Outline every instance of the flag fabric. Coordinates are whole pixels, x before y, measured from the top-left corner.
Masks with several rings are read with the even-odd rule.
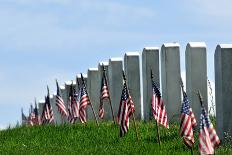
[[[193,113],[191,108],[189,102],[186,92],[185,93],[183,89],[183,101],[181,109],[181,114],[180,131],[180,136],[183,137],[183,140],[187,147],[192,147],[194,143],[194,139],[193,128],[197,126],[196,117],[195,119],[194,113]]]
[[[84,81],[81,89],[80,104],[79,111],[79,115],[81,123],[85,123],[86,121],[86,109],[88,105],[89,104],[90,104],[89,96],[88,96],[85,84],[84,85]]]
[[[69,114],[70,114],[68,118],[69,118],[69,122],[71,123],[75,123],[76,120],[79,116],[79,106],[77,102],[77,96],[75,90],[73,86],[73,84],[71,84],[69,95],[68,103],[69,107]]]
[[[101,85],[101,89],[100,102],[99,112],[99,116],[102,120],[104,117],[104,110],[103,101],[104,99],[108,99],[110,98],[109,93],[109,91],[106,79],[105,73],[103,73]]]
[[[57,88],[56,101],[56,105],[60,114],[61,114],[62,118],[64,118],[68,116],[68,113],[66,109],[65,104],[62,98],[60,93],[60,89],[58,83],[59,82],[56,82]]]
[[[131,115],[135,112],[135,109],[134,104],[132,98],[129,93],[127,87],[126,82],[124,82],[124,84],[122,92],[120,104],[117,117],[117,122],[119,123],[120,127],[120,137],[122,137],[128,132],[129,126],[129,119]]]
[[[53,122],[54,121],[54,117],[52,107],[50,103],[49,92],[48,94],[45,98],[45,103],[43,108],[42,117],[42,123],[45,124],[49,124]]]
[[[168,120],[167,118],[167,114],[163,99],[161,98],[161,94],[159,89],[153,80],[152,81],[152,103],[151,103],[153,115],[158,124],[160,124],[167,128],[169,128]]]
[[[214,128],[212,124],[204,107],[202,105],[201,110],[200,125],[199,142],[199,148],[200,154],[204,155],[207,154],[214,154],[214,148],[217,147],[220,143],[219,137],[218,137]]]
[[[35,125],[34,124],[35,114],[33,110],[33,106],[31,104],[30,111],[28,121],[28,125],[31,126]]]
[[[35,125],[40,125],[41,124],[41,120],[40,115],[39,116],[37,105],[35,101],[34,116],[35,114],[35,116],[33,121]]]

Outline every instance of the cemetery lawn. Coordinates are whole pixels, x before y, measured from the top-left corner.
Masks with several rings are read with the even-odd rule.
[[[129,131],[124,138],[119,138],[119,127],[111,122],[100,123],[98,128],[94,122],[88,122],[87,125],[75,124],[76,125],[47,126],[21,127],[0,131],[0,154],[44,154],[103,154],[172,154],[191,154],[190,150],[184,145],[178,133],[179,126],[171,123],[169,131],[168,130],[160,126],[161,140],[161,149],[159,146],[157,140],[156,127],[154,122],[145,123],[143,122],[137,122],[140,139],[137,143],[134,127],[131,121]],[[216,154],[232,154],[232,147],[223,145],[219,147],[216,152]],[[198,149],[197,147],[198,139],[196,134],[195,140],[196,142],[194,150],[194,154],[198,154]]]

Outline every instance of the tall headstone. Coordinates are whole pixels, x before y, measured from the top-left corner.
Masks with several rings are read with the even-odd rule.
[[[232,95],[231,97],[232,91],[232,81],[231,83],[232,75],[232,44],[221,44],[217,46],[214,57],[215,67],[215,84],[216,104],[216,122],[217,127],[216,127],[219,138],[223,141],[225,140],[225,136],[230,137],[232,136],[232,107]]]
[[[100,90],[99,92],[99,73],[98,68],[89,68],[88,71],[88,79],[87,84],[88,82],[87,86],[88,94],[94,110],[97,118],[98,116],[99,99]],[[90,106],[87,109],[87,117],[89,120],[93,120],[95,119],[93,113],[93,112]]]
[[[68,112],[67,101],[67,95],[66,91],[65,86],[62,85],[60,86],[61,96],[64,102],[66,109],[67,113]],[[67,118],[61,118],[61,114],[60,116],[61,122],[65,123],[66,122],[67,124],[68,120]]]
[[[185,59],[186,65],[185,63],[186,69],[186,90],[191,106],[192,109],[197,120],[197,122],[200,122],[201,108],[201,106],[197,92],[200,91],[202,96],[204,100],[204,105],[208,110],[208,105],[207,98],[208,100],[207,85],[207,61],[206,44],[203,42],[191,42],[187,44],[185,54]]]
[[[168,119],[171,122],[176,121],[174,122],[179,121],[180,110],[181,102],[181,96],[180,77],[181,77],[180,72],[180,45],[177,43],[166,43],[168,44],[163,44],[161,48],[161,72],[162,94],[167,111]]]
[[[38,105],[38,112],[41,118],[42,114],[42,113],[45,102],[44,100],[39,100]]]
[[[157,47],[146,47],[143,49],[142,56],[142,68],[143,86],[143,110],[144,120],[149,120],[153,119],[152,108],[151,109],[152,94],[152,90],[151,73],[151,69],[152,71],[154,76],[154,80],[158,87],[160,87],[160,80],[159,61],[159,48]]]
[[[70,81],[66,81],[65,84],[65,99],[64,97],[65,106],[68,107],[69,94],[71,85],[73,83]]]
[[[101,62],[98,64],[99,76],[99,80],[98,84],[99,82],[98,86],[99,85],[98,89],[101,93],[101,87],[102,80],[103,70],[102,66],[104,65],[105,69],[106,77],[109,84],[108,68],[109,64],[109,62]],[[104,110],[105,110],[104,113],[104,120],[112,120],[112,115],[110,105],[108,100],[103,100]],[[100,98],[101,94],[100,92],[99,94],[99,101],[100,103]],[[110,88],[108,84],[109,89],[110,91]]]
[[[124,56],[124,64],[125,74],[127,78],[128,88],[130,92],[130,94],[133,100],[135,107],[136,111],[135,113],[135,117],[137,120],[141,120],[141,99],[140,82],[140,70],[139,57],[139,53],[137,52],[127,52]]]
[[[117,115],[120,102],[122,90],[123,88],[123,77],[122,73],[123,67],[122,60],[123,62],[122,58],[113,58],[109,59],[109,64],[108,71],[109,79],[110,95],[111,97],[113,110],[115,114],[115,116]]]
[[[82,88],[82,85],[81,74],[77,74],[77,79],[76,79],[79,83]],[[87,74],[82,74],[87,88],[87,80],[88,82],[87,78]]]
[[[56,108],[55,103],[55,96],[54,95],[50,95],[49,99],[50,97],[50,102],[51,108],[52,106],[54,120],[55,124],[58,124],[57,115],[55,111]]]

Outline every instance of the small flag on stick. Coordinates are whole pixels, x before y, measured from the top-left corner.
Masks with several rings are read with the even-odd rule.
[[[97,118],[94,110],[89,98],[88,93],[87,91],[85,82],[82,74],[81,73],[82,85],[81,91],[80,102],[80,106],[79,111],[80,119],[81,123],[86,123],[86,109],[88,105],[90,105],[95,119],[97,125],[99,126]]]
[[[190,105],[186,92],[185,93],[183,83],[181,78],[181,85],[183,96],[183,102],[181,108],[181,113],[180,130],[180,135],[183,139],[184,142],[186,146],[190,147],[192,150],[194,142],[194,137],[193,128],[197,126],[196,117],[195,119],[194,113],[193,113],[191,108]]]
[[[168,120],[167,118],[167,114],[163,99],[161,98],[161,94],[159,89],[157,85],[156,84],[153,79],[153,74],[151,70],[152,87],[152,109],[153,115],[158,124],[160,124],[167,128],[169,128]]]
[[[43,124],[49,124],[53,122],[54,121],[54,117],[52,107],[50,103],[50,95],[48,85],[47,87],[47,91],[48,93],[46,97],[45,98],[45,103],[43,109],[42,116],[42,120]]]
[[[123,83],[124,81],[123,88],[121,98],[120,104],[117,117],[117,122],[119,123],[120,127],[120,137],[122,137],[128,132],[129,128],[129,120],[130,116],[133,116],[133,120],[136,132],[136,136],[138,141],[138,136],[137,127],[136,127],[134,114],[135,112],[135,107],[131,96],[127,87],[126,77],[123,70]]]
[[[66,109],[65,104],[61,96],[60,89],[57,79],[56,81],[57,90],[56,99],[56,105],[58,109],[58,110],[60,113],[63,119],[64,118],[68,116],[68,113]]]
[[[200,154],[204,155],[207,154],[213,154],[215,153],[215,149],[220,143],[219,137],[218,137],[216,132],[210,120],[205,108],[203,104],[203,100],[201,95],[199,91],[198,93],[201,104],[201,110],[200,125],[199,142],[199,148]]]
[[[111,109],[112,117],[115,124],[115,122],[114,115],[112,105],[110,96],[108,83],[106,77],[105,68],[103,64],[102,63],[102,68],[103,72],[102,75],[101,90],[100,95],[101,93],[100,98],[100,103],[99,112],[99,116],[102,120],[104,117],[104,108],[103,101],[104,99],[108,99]]]

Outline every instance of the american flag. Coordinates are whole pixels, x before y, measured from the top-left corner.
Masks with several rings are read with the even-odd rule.
[[[87,94],[86,85],[85,87],[84,80],[82,85],[81,92],[80,101],[79,114],[81,123],[85,123],[86,121],[86,109],[88,105],[89,104],[90,104],[89,96]]]
[[[100,103],[99,112],[99,116],[102,120],[104,116],[104,111],[103,100],[105,99],[109,99],[110,95],[109,97],[109,91],[106,79],[106,77],[105,73],[103,73],[101,85],[101,90]]]
[[[193,128],[197,126],[196,119],[193,112],[192,112],[186,92],[185,93],[183,89],[183,101],[181,109],[181,116],[180,129],[180,133],[181,137],[183,137],[184,142],[188,147],[192,147],[194,143],[194,139]]]
[[[46,97],[45,98],[45,103],[43,109],[42,116],[42,120],[43,124],[52,123],[54,121],[54,117],[52,107],[50,103],[49,91],[48,89],[48,93]]]
[[[32,104],[30,107],[30,111],[28,121],[29,126],[33,126],[34,124],[35,115]]]
[[[124,136],[128,131],[129,127],[129,118],[135,111],[135,109],[133,101],[128,91],[127,86],[125,81],[124,84],[122,92],[120,104],[118,113],[117,118],[117,120],[120,126],[120,137]]]
[[[167,128],[169,128],[169,126],[167,116],[166,109],[164,103],[164,102],[161,97],[161,94],[159,89],[153,80],[152,81],[152,88],[153,92],[152,97],[152,105],[151,103],[153,115],[158,124],[160,124]]]
[[[214,128],[212,124],[204,107],[202,105],[201,110],[200,125],[199,143],[199,148],[200,154],[214,154],[214,148],[218,146],[220,143],[219,137],[218,137]]]
[[[63,118],[68,116],[68,114],[66,110],[65,104],[62,98],[60,93],[60,89],[57,80],[56,82],[57,88],[56,101],[56,105],[58,109],[58,110],[60,113],[62,117]]]
[[[73,84],[71,84],[69,95],[68,103],[70,110],[69,108],[70,113],[69,111],[70,114],[69,119],[70,123],[75,123],[76,120],[79,116],[79,106],[77,102],[77,96],[74,94],[76,94],[75,90],[73,86]]]
[[[34,112],[35,116],[34,121],[33,119],[34,124],[39,125],[41,124],[41,120],[40,115],[39,115],[36,101],[35,100],[35,105]]]

